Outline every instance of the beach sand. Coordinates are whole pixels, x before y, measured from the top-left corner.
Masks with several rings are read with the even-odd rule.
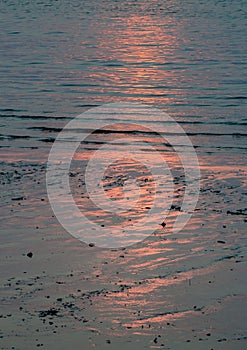
[[[88,246],[69,235],[57,222],[50,207],[45,189],[45,163],[23,162],[5,163],[1,175],[3,210],[1,256],[1,292],[2,296],[1,319],[1,349],[32,349],[37,348],[64,350],[70,347],[74,349],[163,349],[244,349],[246,344],[246,249],[244,243],[246,228],[246,210],[243,206],[246,194],[245,188],[244,165],[239,162],[239,169],[230,166],[231,159],[225,160],[221,166],[209,167],[206,158],[201,160],[201,191],[196,211],[183,231],[175,235],[169,232],[169,219],[166,227],[161,229],[141,243],[131,247],[116,249],[103,249]]]

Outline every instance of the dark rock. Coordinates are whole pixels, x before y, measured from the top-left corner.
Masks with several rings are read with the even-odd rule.
[[[59,316],[58,315],[59,310],[52,308],[51,309],[39,311],[39,317],[55,316]]]

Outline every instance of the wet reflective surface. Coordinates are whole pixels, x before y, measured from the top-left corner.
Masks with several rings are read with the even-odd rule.
[[[246,317],[243,311],[246,304],[245,262],[246,244],[246,105],[244,43],[244,23],[246,7],[243,1],[120,1],[47,1],[31,3],[23,1],[2,1],[0,5],[1,15],[1,91],[0,98],[1,210],[1,246],[2,266],[1,277],[3,349],[33,349],[37,346],[47,349],[106,349],[113,347],[136,349],[162,348],[167,349],[244,349],[246,340]],[[50,207],[46,193],[45,176],[47,158],[55,138],[69,120],[89,108],[116,101],[147,103],[169,113],[184,128],[197,151],[201,172],[201,189],[197,207],[190,221],[183,230],[176,234],[171,231],[171,223],[180,212],[185,187],[183,170],[173,149],[152,133],[142,133],[126,128],[115,133],[95,132],[78,150],[72,163],[70,181],[73,194],[78,206],[101,225],[111,224],[114,235],[114,218],[97,209],[88,198],[83,180],[83,171],[89,157],[104,143],[117,137],[138,137],[140,141],[150,142],[156,145],[169,164],[173,176],[175,193],[169,216],[164,228],[159,221],[155,233],[135,246],[119,249],[104,250],[81,243],[66,232],[57,221]],[[144,214],[153,203],[152,179],[143,167],[128,159],[113,164],[105,174],[104,185],[107,196],[117,201],[123,197],[123,182],[131,176],[135,176],[143,194],[142,200],[130,218],[135,220]],[[158,124],[163,122],[150,114],[150,121]],[[127,195],[134,195],[131,186]],[[136,116],[135,123],[143,121]]]

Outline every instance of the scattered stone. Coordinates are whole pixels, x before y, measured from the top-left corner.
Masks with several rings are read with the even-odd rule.
[[[20,197],[16,197],[12,198],[12,201],[15,201],[24,200],[24,197],[22,196]]]
[[[59,310],[52,308],[51,309],[39,311],[39,317],[55,316],[59,316],[58,315]]]
[[[230,215],[228,214],[233,215],[245,215],[247,214],[243,212],[247,209],[241,210],[243,209],[238,209],[240,210],[236,210],[235,212],[229,210],[227,211],[227,215]]]
[[[216,340],[219,342],[227,341],[227,339],[226,338],[222,338],[220,339]]]

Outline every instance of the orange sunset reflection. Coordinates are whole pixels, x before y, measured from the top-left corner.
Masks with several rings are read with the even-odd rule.
[[[173,101],[172,90],[174,86],[174,70],[170,68],[172,64],[171,60],[178,45],[177,40],[178,31],[180,30],[179,25],[173,18],[167,16],[162,20],[162,24],[157,25],[154,18],[150,16],[140,16],[132,14],[129,18],[116,19],[102,29],[102,33],[97,44],[100,51],[99,61],[105,62],[101,66],[94,69],[90,69],[90,78],[94,79],[100,75],[102,83],[101,93],[108,92],[114,94],[123,93],[128,100],[138,100],[142,95],[142,100],[151,103],[154,99],[161,98],[163,103],[167,101]],[[177,96],[181,94],[181,91],[176,91]],[[103,53],[107,51],[107,58]],[[121,90],[118,89],[121,85]]]

